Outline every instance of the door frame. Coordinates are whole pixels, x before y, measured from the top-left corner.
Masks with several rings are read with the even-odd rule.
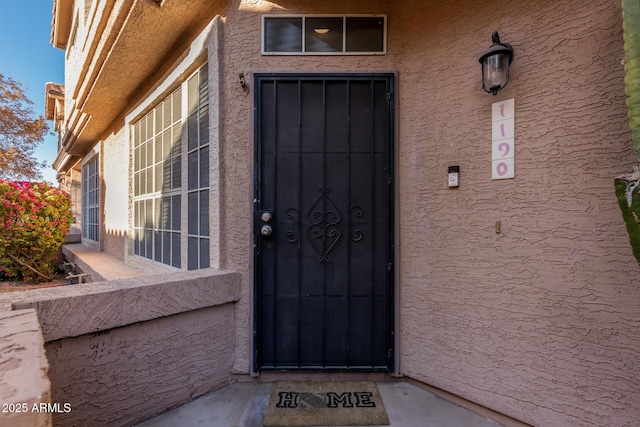
[[[253,76],[253,137],[253,201],[252,217],[253,245],[252,291],[253,295],[252,312],[252,338],[251,342],[252,348],[251,365],[252,375],[258,375],[261,370],[259,353],[261,336],[259,323],[261,306],[260,293],[261,272],[259,267],[260,263],[260,251],[259,238],[256,233],[258,221],[257,216],[260,193],[262,163],[261,162],[261,140],[260,135],[261,121],[260,116],[261,100],[260,81],[323,80],[368,79],[387,80],[389,89],[387,94],[388,106],[388,121],[389,125],[387,138],[389,174],[389,222],[388,226],[389,236],[388,248],[389,250],[388,281],[389,303],[388,308],[389,320],[388,329],[390,352],[388,359],[388,365],[384,371],[391,373],[396,372],[398,363],[398,355],[396,350],[398,346],[398,337],[395,332],[398,321],[396,307],[397,279],[396,263],[397,259],[396,246],[396,218],[397,214],[396,191],[397,174],[396,169],[396,114],[395,107],[396,85],[396,73],[390,72],[346,73],[311,73],[289,72],[255,72]],[[350,369],[350,371],[381,371],[378,369]],[[321,370],[326,371],[344,370],[340,368],[327,367]],[[300,368],[296,370],[301,372],[310,369]]]

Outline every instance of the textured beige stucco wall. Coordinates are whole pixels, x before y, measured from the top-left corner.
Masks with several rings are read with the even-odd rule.
[[[640,269],[632,256],[613,192],[613,176],[629,171],[634,162],[624,105],[620,5],[608,0],[589,2],[588,8],[580,1],[433,1],[425,2],[285,2],[235,1],[226,12],[222,93],[224,100],[222,157],[225,191],[221,267],[243,271],[242,301],[237,306],[238,337],[235,370],[246,373],[250,360],[251,264],[252,126],[252,94],[244,95],[236,78],[239,72],[274,71],[303,72],[397,71],[398,231],[398,288],[400,372],[536,425],[627,425],[640,418],[639,383]],[[260,13],[388,13],[389,53],[383,57],[302,57],[260,56]],[[514,97],[516,108],[516,179],[491,181],[491,103]],[[516,49],[510,85],[496,97],[481,92],[479,56],[489,47],[494,29]],[[446,186],[447,166],[461,166],[461,187],[453,191]],[[495,221],[501,221],[501,234],[495,234]]]
[[[212,251],[215,266],[242,272],[241,301],[235,305],[236,332],[234,372],[246,373],[250,371],[252,298],[253,114],[252,72],[301,72],[398,71],[396,94],[397,129],[398,265],[397,297],[399,372],[536,425],[630,425],[640,417],[640,289],[640,269],[633,259],[613,193],[613,176],[629,171],[634,163],[624,103],[620,9],[618,1],[596,0],[586,5],[576,0],[504,1],[441,0],[328,2],[237,0],[229,2],[220,36],[221,48],[211,39],[209,56],[222,59],[219,67],[210,67],[210,84],[222,111],[210,121],[215,155],[212,165],[220,174],[211,180],[219,197],[212,208],[212,221],[219,225]],[[387,56],[260,56],[260,14],[275,13],[387,13],[389,28]],[[516,179],[491,181],[491,103],[514,97],[516,109]],[[490,34],[495,30],[516,49],[510,85],[496,97],[481,92],[478,57],[490,44]],[[461,166],[461,187],[452,191],[446,186],[447,166]],[[247,95],[238,83],[238,73],[246,74],[251,90]],[[502,234],[495,234],[495,221],[501,221]]]
[[[400,296],[400,372],[530,423],[543,426],[629,426],[640,420],[640,269],[633,259],[613,190],[613,176],[629,171],[634,162],[624,105],[620,1],[482,1],[460,0],[456,1],[405,2],[390,15],[390,51],[401,50],[399,100]],[[491,102],[515,98],[515,180],[491,181]],[[496,97],[481,92],[478,56],[489,47],[491,31],[499,30],[502,41],[512,43],[516,53],[509,86]],[[460,165],[462,183],[457,191],[446,188],[447,166]],[[501,221],[502,234],[495,234],[495,221]]]
[[[72,26],[65,52],[65,106],[64,117],[68,120],[76,100],[74,96],[69,96],[69,94],[74,94],[77,86],[82,66],[82,42],[86,39],[87,29],[84,25],[80,9],[80,2],[76,2],[73,9]],[[78,40],[82,40],[78,46]]]
[[[51,405],[51,386],[47,373],[49,366],[45,355],[43,338],[37,315],[34,309],[11,311],[3,311],[9,307],[3,306],[0,310],[0,406],[0,426],[11,426],[48,427],[52,423],[51,411],[58,409]],[[59,402],[58,406],[62,408],[64,403]]]
[[[224,192],[223,228],[220,236],[222,259],[221,268],[237,270],[243,273],[242,299],[236,306],[236,322],[238,329],[234,370],[239,373],[246,373],[250,369],[252,302],[251,297],[252,281],[251,270],[253,255],[252,217],[253,213],[253,102],[252,73],[268,71],[289,72],[355,72],[363,70],[385,72],[394,70],[393,55],[379,56],[266,56],[260,55],[261,13],[294,13],[337,14],[386,13],[386,1],[317,2],[313,4],[304,1],[294,2],[280,1],[277,5],[263,1],[236,0],[230,3],[225,15],[226,23],[224,30],[224,57],[223,78],[221,83],[225,109],[223,114],[222,123],[224,145],[221,150],[224,167],[224,188],[233,190]],[[238,81],[238,73],[245,73],[251,90],[245,94]]]
[[[129,225],[129,205],[130,201],[128,192],[130,187],[129,170],[129,161],[131,154],[129,143],[124,136],[124,127],[108,134],[102,145],[100,165],[101,171],[101,197],[103,209],[103,223],[101,227],[101,249],[121,259],[125,258],[125,239]]]
[[[238,300],[240,277],[238,273],[204,269],[193,271],[83,284],[0,294],[0,343],[6,342],[6,346],[0,345],[0,397],[15,393],[16,399],[27,402],[36,401],[36,392],[43,394],[40,401],[58,403],[63,408],[53,415],[54,425],[66,426],[105,425],[130,425],[193,399],[198,396],[229,384],[233,354],[235,329],[232,305]],[[29,379],[23,384],[15,378]],[[45,375],[49,365],[49,379]]]
[[[65,117],[68,121],[76,101],[76,95],[79,88],[84,82],[80,81],[83,69],[87,65],[86,60],[90,52],[87,48],[88,45],[87,40],[96,36],[95,30],[94,15],[89,13],[92,5],[92,0],[74,1],[71,29],[68,42],[65,51]],[[97,2],[95,10],[103,11],[107,2]],[[118,0],[116,9],[120,7],[123,2],[122,0]]]
[[[72,408],[72,412],[53,414],[54,425],[131,425],[177,404],[185,403],[197,396],[230,383],[231,350],[233,343],[233,305],[227,304],[222,306],[207,308],[83,336],[52,341],[45,345],[51,369],[49,375],[52,385],[52,400],[68,402]]]

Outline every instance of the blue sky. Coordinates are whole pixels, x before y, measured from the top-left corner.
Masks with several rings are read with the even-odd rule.
[[[33,109],[38,116],[44,115],[45,87],[46,82],[64,83],[64,51],[54,48],[50,43],[51,24],[53,0],[0,0],[0,73],[22,83],[23,87],[28,98],[34,102]],[[37,157],[51,165],[57,153],[57,140],[53,133],[53,122],[48,122],[52,132],[38,148],[36,152]],[[45,180],[56,183],[54,170],[50,166],[42,172]]]

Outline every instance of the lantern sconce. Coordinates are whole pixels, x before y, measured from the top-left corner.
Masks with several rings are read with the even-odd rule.
[[[238,80],[239,78],[239,83],[245,96],[249,94],[249,85],[245,76],[244,73],[239,73]]]
[[[507,84],[509,80],[509,68],[514,56],[513,49],[511,45],[507,43],[501,43],[498,32],[494,31],[492,35],[492,46],[479,58],[482,68],[482,85],[485,92],[496,95],[498,91],[504,88]]]

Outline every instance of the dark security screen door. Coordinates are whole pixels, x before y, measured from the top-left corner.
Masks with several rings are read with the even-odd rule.
[[[255,369],[346,369],[391,370],[393,355],[393,283],[392,105],[393,75],[256,75],[256,177],[255,222],[256,262]]]

